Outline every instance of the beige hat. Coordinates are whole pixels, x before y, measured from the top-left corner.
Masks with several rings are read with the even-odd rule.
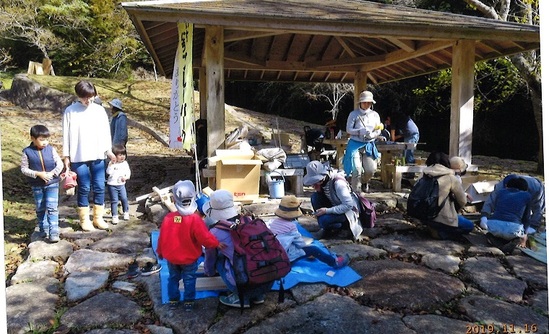
[[[328,168],[319,161],[315,160],[308,163],[306,167],[306,174],[303,179],[303,184],[306,186],[310,186],[323,180],[326,177],[324,176],[329,175]]]
[[[461,172],[459,173],[463,173],[468,167],[464,159],[458,156],[453,156],[455,157],[450,158],[450,165],[451,169],[459,170]]]
[[[364,102],[372,102],[374,105],[376,102],[373,98],[373,93],[369,91],[364,91],[360,94],[359,99],[359,103]]]
[[[296,219],[302,215],[300,208],[300,202],[295,195],[288,195],[283,197],[282,198],[279,207],[275,211],[275,215],[282,218],[287,219]]]

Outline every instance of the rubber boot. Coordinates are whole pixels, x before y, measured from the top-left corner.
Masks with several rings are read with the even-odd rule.
[[[95,230],[94,226],[90,220],[89,214],[90,212],[89,207],[78,207],[78,213],[80,221],[80,227],[85,231],[91,231]]]
[[[94,226],[99,229],[105,229],[109,228],[109,225],[103,220],[104,206],[102,205],[94,205],[93,208],[93,226]]]

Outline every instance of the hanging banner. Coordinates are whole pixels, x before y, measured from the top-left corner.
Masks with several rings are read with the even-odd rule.
[[[169,148],[181,148],[189,151],[195,143],[194,123],[194,104],[193,97],[194,93],[192,61],[193,25],[189,23],[183,23],[179,22],[178,27],[179,41],[172,76],[172,80],[170,108],[170,125]]]

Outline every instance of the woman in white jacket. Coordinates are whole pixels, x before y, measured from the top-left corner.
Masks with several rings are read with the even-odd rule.
[[[117,160],[111,149],[111,138],[108,117],[104,108],[100,105],[94,102],[97,95],[97,91],[91,82],[83,80],[78,82],[75,86],[75,90],[78,100],[66,108],[63,115],[63,157],[65,168],[76,172],[78,185],[77,202],[81,228],[85,231],[90,231],[96,228],[105,229],[109,226],[103,219],[105,187],[105,158],[108,157],[112,162]],[[93,225],[89,218],[89,194],[93,189]]]

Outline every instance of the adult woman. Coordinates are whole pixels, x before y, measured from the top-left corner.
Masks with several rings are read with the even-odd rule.
[[[94,86],[91,82],[83,80],[78,82],[75,86],[75,92],[79,100],[66,108],[63,115],[63,159],[66,170],[72,169],[77,175],[78,185],[77,202],[81,228],[85,231],[91,231],[96,227],[102,229],[108,228],[108,224],[103,219],[105,187],[105,159],[106,155],[112,162],[117,160],[111,149],[111,138],[108,118],[105,109],[100,105],[94,102],[97,92]],[[93,188],[93,225],[89,218],[89,193]]]
[[[350,229],[355,240],[359,238],[363,230],[360,224],[359,219],[360,205],[357,197],[352,192],[348,183],[343,176],[329,171],[320,161],[312,161],[306,165],[306,174],[303,180],[304,186],[313,186],[315,191],[311,197],[311,204],[315,212],[319,226],[321,227],[321,236],[324,237],[328,234],[343,230]]]
[[[438,201],[439,205],[443,205],[437,216],[431,221],[423,222],[428,225],[432,236],[438,239],[450,239],[460,234],[465,234],[471,232],[474,226],[472,222],[457,213],[457,210],[461,209],[467,202],[467,196],[459,181],[455,176],[455,171],[450,168],[449,156],[442,152],[434,152],[429,155],[426,162],[427,166],[424,170],[424,174],[432,177],[436,177],[439,185],[439,194]]]
[[[380,135],[383,128],[379,114],[371,109],[372,105],[376,103],[370,91],[363,91],[360,95],[358,108],[350,113],[346,125],[346,132],[350,135],[343,161],[344,171],[347,176],[351,175],[351,186],[354,191],[368,191],[368,183],[374,174],[377,168],[377,161],[379,153],[375,144],[375,139]]]

